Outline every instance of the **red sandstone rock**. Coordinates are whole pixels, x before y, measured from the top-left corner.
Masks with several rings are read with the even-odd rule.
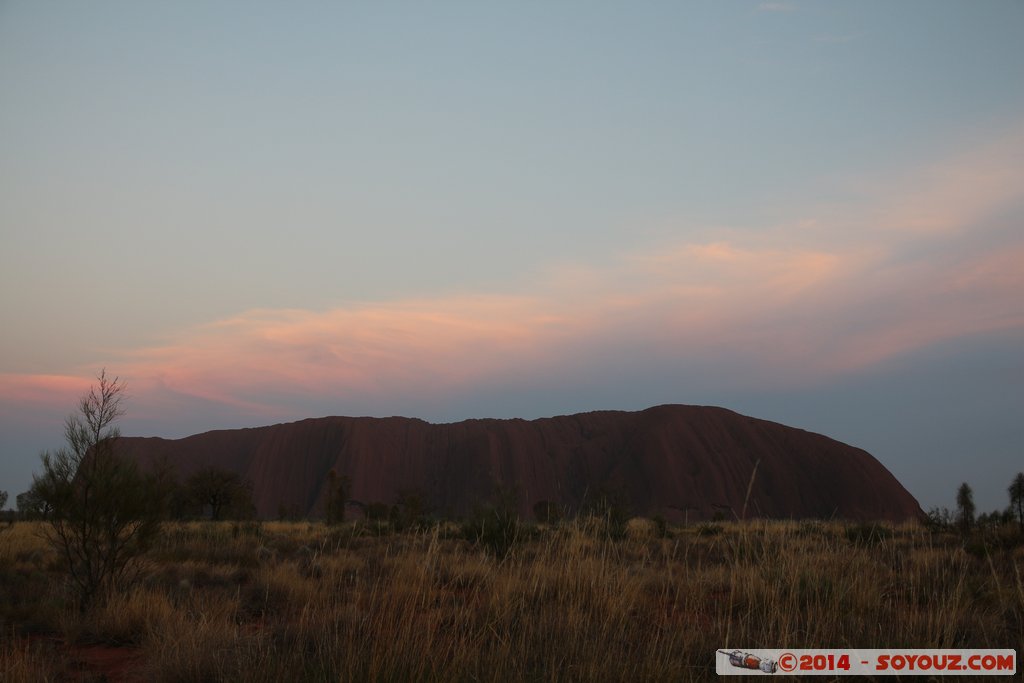
[[[873,519],[898,521],[922,515],[918,503],[881,463],[864,451],[813,433],[711,407],[664,405],[637,412],[604,411],[526,421],[487,419],[435,425],[417,419],[329,417],[251,429],[214,431],[177,440],[123,437],[119,446],[145,464],[167,457],[182,478],[208,464],[238,471],[253,482],[256,508],[260,517],[274,517],[282,504],[311,516],[323,515],[327,474],[331,469],[352,479],[351,497],[357,501],[393,503],[399,490],[417,490],[442,514],[459,515],[490,499],[498,485],[518,488],[521,515],[530,517],[533,504],[544,499],[577,510],[587,496],[604,489],[624,495],[634,513],[681,519],[687,507],[689,520],[708,519],[721,509],[730,518],[741,513],[754,466],[760,461],[746,509],[747,517]]]

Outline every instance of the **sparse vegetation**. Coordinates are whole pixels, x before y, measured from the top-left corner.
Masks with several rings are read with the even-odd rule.
[[[114,423],[123,413],[124,383],[107,378],[104,371],[98,378],[98,384],[80,399],[78,413],[67,418],[65,425],[66,448],[41,454],[43,474],[33,477],[32,494],[46,515],[45,536],[57,553],[69,579],[74,587],[79,608],[84,611],[102,594],[114,588],[124,588],[130,577],[135,559],[148,548],[159,532],[163,513],[165,489],[157,476],[142,473],[133,459],[120,456],[113,447],[120,433]]]
[[[40,522],[16,524],[0,551],[0,680],[62,680],[82,665],[81,649],[100,647],[118,655],[137,679],[150,681],[525,680],[699,680],[714,676],[714,649],[724,647],[1024,647],[1024,542],[1015,524],[964,538],[956,530],[932,531],[919,525],[845,525],[839,522],[729,521],[689,528],[667,525],[663,534],[652,520],[631,519],[621,539],[587,517],[556,524],[525,528],[501,559],[447,521],[382,533],[379,519],[330,525],[318,522],[172,522],[147,554],[138,583],[87,614],[80,614],[59,578],[63,569],[57,552],[39,538]]]

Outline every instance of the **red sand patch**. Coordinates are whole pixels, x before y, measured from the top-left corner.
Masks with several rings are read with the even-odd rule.
[[[85,646],[69,646],[66,650],[71,663],[71,670],[78,675],[77,681],[104,680],[110,683],[144,683],[145,679],[141,673],[140,653],[137,648],[105,645],[89,645]]]
[[[145,683],[146,679],[143,675],[141,653],[136,647],[107,645],[103,644],[81,645],[68,644],[61,638],[51,635],[32,635],[27,638],[35,649],[42,649],[58,668],[62,670],[62,680],[74,683],[104,681],[108,683]]]

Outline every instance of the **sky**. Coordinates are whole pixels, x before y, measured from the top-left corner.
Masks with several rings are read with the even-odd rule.
[[[1006,507],[1008,484],[1024,460],[1024,2],[561,2],[36,2],[5,0],[0,5],[0,484],[13,495],[28,488],[40,451],[61,446],[63,421],[103,367],[129,386],[123,434],[170,437],[328,415],[414,416],[441,423],[475,417],[539,417],[601,409],[635,410],[665,403],[717,405],[830,436],[873,453],[927,508],[953,505],[960,482],[970,483],[980,512]]]

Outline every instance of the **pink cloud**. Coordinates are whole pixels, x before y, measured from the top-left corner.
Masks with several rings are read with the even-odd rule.
[[[79,376],[38,374],[0,374],[0,399],[11,403],[53,405],[65,404],[70,407],[89,387],[89,381]]]
[[[901,178],[888,179],[869,187],[868,191],[887,198],[876,213],[865,216],[871,220],[870,227],[925,236],[940,236],[972,229],[988,217],[1021,200],[1024,184],[1024,126],[1019,126],[994,140],[942,161],[931,164]]]
[[[849,207],[843,215],[800,220],[761,234],[715,229],[713,239],[688,239],[633,251],[598,265],[564,263],[519,292],[409,298],[319,310],[254,310],[181,331],[161,345],[114,353],[82,373],[54,376],[0,375],[0,400],[72,403],[103,364],[123,376],[138,395],[195,397],[254,415],[281,414],[283,396],[372,397],[385,404],[389,397],[408,395],[454,395],[484,384],[557,377],[563,366],[582,363],[595,350],[616,348],[652,364],[682,359],[697,365],[708,358],[728,358],[727,366],[753,372],[741,381],[806,382],[851,372],[940,341],[1024,326],[1024,236],[991,236],[987,250],[971,239],[987,228],[984,219],[1024,198],[1024,168],[1012,163],[1024,150],[1024,135],[1014,134],[924,171],[878,185],[878,199],[866,208]]]
[[[136,350],[116,360],[127,376],[145,383],[156,383],[166,390],[230,404],[250,412],[273,408],[252,397],[275,387],[322,394],[378,394],[391,391],[424,390],[444,391],[468,384],[508,364],[530,365],[545,353],[544,345],[555,343],[573,325],[571,319],[538,301],[520,297],[476,296],[399,301],[322,311],[290,310],[255,310],[218,322],[182,332],[173,342],[159,348]]]
[[[579,351],[618,342],[640,341],[649,346],[697,351],[739,327],[753,315],[763,319],[781,307],[793,305],[847,270],[841,255],[801,250],[750,250],[723,243],[686,245],[629,256],[604,271],[576,266],[554,272],[526,295],[485,295],[425,298],[360,305],[324,311],[288,310],[256,310],[187,331],[164,347],[141,349],[106,363],[145,383],[155,382],[170,391],[228,404],[253,413],[275,407],[262,405],[259,398],[283,387],[318,395],[382,396],[402,392],[443,394],[550,370]]]

